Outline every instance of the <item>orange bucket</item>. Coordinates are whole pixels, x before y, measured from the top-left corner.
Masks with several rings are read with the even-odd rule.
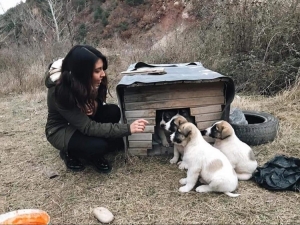
[[[0,225],[25,225],[23,224],[30,225],[48,225],[50,222],[50,217],[45,211],[37,209],[21,209],[23,210],[19,210],[13,211],[0,215]]]

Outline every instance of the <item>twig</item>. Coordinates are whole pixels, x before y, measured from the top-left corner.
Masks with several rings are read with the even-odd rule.
[[[265,55],[264,56],[263,61],[265,64],[265,60],[267,56],[268,50],[270,46],[272,40],[278,33],[278,32],[274,34],[271,38],[266,49]]]

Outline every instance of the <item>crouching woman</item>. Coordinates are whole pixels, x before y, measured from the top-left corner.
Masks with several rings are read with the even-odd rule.
[[[87,45],[75,45],[63,59],[59,60],[49,66],[49,70],[46,77],[45,83],[48,90],[47,98],[48,114],[45,130],[47,139],[51,145],[60,151],[60,156],[64,161],[67,168],[76,171],[81,171],[85,169],[85,162],[91,163],[98,172],[107,173],[111,171],[111,165],[104,157],[108,152],[112,150],[110,143],[114,142],[125,136],[144,131],[147,121],[143,119],[139,119],[130,124],[119,124],[121,115],[119,107],[114,104],[106,104],[107,84],[108,80],[105,71],[108,67],[106,58],[99,50]]]

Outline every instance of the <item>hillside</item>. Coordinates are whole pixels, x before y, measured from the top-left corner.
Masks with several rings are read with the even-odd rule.
[[[56,40],[59,35],[60,40],[71,39],[73,43],[87,43],[95,45],[104,45],[109,46],[112,44],[111,39],[117,37],[130,42],[138,40],[144,44],[151,44],[155,43],[167,33],[179,27],[185,27],[190,26],[197,20],[192,11],[192,1],[157,0],[153,1],[145,0],[128,0],[96,1],[74,0],[66,2],[55,0],[44,1],[34,0],[27,0],[26,3],[22,3],[7,11],[6,14],[0,17],[0,31],[1,35],[0,44],[5,46],[15,42],[20,45],[30,45],[35,41]]]
[[[0,84],[5,88],[0,92],[5,93],[18,91],[25,92],[41,88],[40,82],[41,72],[50,62],[66,53],[74,44],[89,44],[97,47],[109,57],[111,72],[116,75],[128,67],[130,63],[141,61],[152,63],[172,63],[200,61],[205,67],[233,78],[236,84],[236,91],[250,94],[273,95],[292,86],[300,75],[300,2],[295,0],[286,1],[280,0],[247,0],[243,1],[231,0],[220,1],[200,0],[73,0],[66,1],[56,0],[28,0],[0,16]],[[19,64],[18,69],[13,66]]]

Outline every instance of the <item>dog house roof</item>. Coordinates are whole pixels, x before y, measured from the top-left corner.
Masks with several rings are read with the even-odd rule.
[[[122,96],[126,87],[140,86],[159,85],[169,84],[176,83],[185,83],[224,82],[224,93],[226,101],[226,105],[223,111],[225,114],[228,110],[232,101],[233,101],[235,93],[235,88],[233,80],[229,77],[225,76],[213,71],[206,68],[199,62],[186,63],[170,64],[147,64],[143,62],[138,62],[129,66],[124,75],[116,87],[117,98],[119,103],[122,103]],[[141,68],[145,69],[149,68],[155,71],[155,69],[163,69],[163,74],[145,74],[145,70],[140,70]],[[230,116],[224,114],[223,118],[227,118]],[[143,73],[139,73],[139,71],[143,71]]]
[[[225,76],[213,71],[206,68],[199,62],[188,63],[170,64],[147,64],[143,62],[138,62],[129,66],[125,74],[129,74],[124,76],[123,76],[117,86],[126,86],[134,84],[138,85],[138,84],[142,85],[145,84],[166,82],[187,81],[212,80],[220,78],[225,78]],[[147,68],[152,69],[159,68],[164,70],[164,74],[154,74],[154,75],[149,72],[149,74],[145,74],[138,72],[141,68],[145,69]],[[230,78],[224,80],[231,80]]]
[[[199,62],[186,63],[170,64],[147,64],[143,62],[137,62],[139,63],[131,64],[128,68],[124,73],[129,75],[124,75],[116,87],[117,97],[120,98],[120,91],[128,86],[160,85],[181,82],[186,83],[197,82],[214,82],[223,81],[226,85],[224,90],[226,98],[226,102],[230,104],[234,98],[235,92],[235,88],[233,80],[229,77],[222,75],[221,74],[206,68]],[[148,68],[154,70],[157,68],[163,69],[164,73],[162,74],[145,74],[139,73],[139,69],[142,69]]]

